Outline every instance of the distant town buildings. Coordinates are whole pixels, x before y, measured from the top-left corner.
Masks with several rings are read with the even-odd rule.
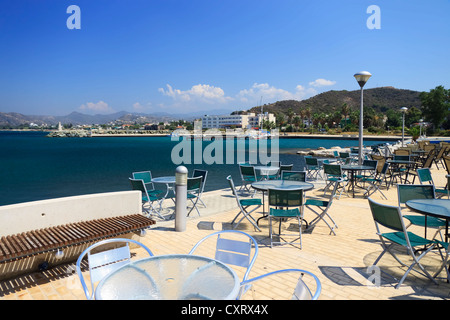
[[[274,114],[268,113],[255,115],[255,113],[248,113],[246,114],[217,115],[210,116],[205,114],[202,118],[202,129],[206,129],[237,128],[248,129],[261,127],[263,121],[275,122],[276,120]]]

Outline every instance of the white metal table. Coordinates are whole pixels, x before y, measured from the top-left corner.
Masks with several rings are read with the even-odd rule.
[[[237,299],[240,287],[240,280],[233,269],[221,262],[210,258],[200,256],[183,254],[154,256],[129,263],[113,272],[104,278],[96,288],[95,295],[96,300],[180,300],[201,299],[224,300]]]
[[[280,168],[281,167],[273,166],[255,166],[254,169],[258,171],[259,171],[260,175],[266,177],[267,180],[270,175],[275,175],[279,172]]]
[[[166,184],[166,193],[163,198],[166,199],[169,193],[169,192],[174,190],[173,187],[175,183],[175,176],[165,176],[161,177],[153,178],[152,181],[154,183],[159,183]]]

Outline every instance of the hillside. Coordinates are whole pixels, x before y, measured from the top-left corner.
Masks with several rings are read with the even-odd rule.
[[[264,105],[264,112],[277,113],[287,113],[288,109],[292,108],[293,112],[297,113],[302,108],[310,107],[313,113],[340,111],[343,104],[346,103],[353,110],[359,110],[360,104],[360,90],[350,91],[345,90],[339,91],[331,91],[322,93],[308,99],[300,101],[292,100],[279,101],[271,104]],[[414,106],[420,108],[421,104],[419,96],[420,92],[416,91],[402,89],[398,89],[391,87],[382,87],[364,90],[364,108],[372,107],[377,112],[384,112],[389,109],[399,109],[402,107],[410,107]],[[248,112],[260,112],[260,107],[254,107]]]

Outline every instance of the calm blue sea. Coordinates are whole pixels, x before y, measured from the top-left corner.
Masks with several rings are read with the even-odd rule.
[[[168,137],[72,138],[47,138],[44,132],[0,132],[0,205],[68,196],[105,192],[131,190],[128,179],[133,171],[151,170],[153,177],[173,175],[176,167],[171,160],[171,149],[179,142],[173,141]],[[303,170],[304,158],[290,152],[298,149],[337,146],[346,147],[358,145],[358,140],[295,139],[280,139],[280,159],[283,164],[294,164],[294,170]],[[237,164],[204,165],[186,165],[190,173],[195,168],[208,169],[208,178],[204,190],[214,190],[227,187],[226,176],[231,174],[238,185],[240,178]],[[365,141],[366,146],[385,142],[383,141]],[[202,142],[205,147],[210,142]]]

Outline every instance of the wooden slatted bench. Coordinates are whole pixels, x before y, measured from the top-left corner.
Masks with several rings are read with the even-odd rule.
[[[130,215],[104,218],[87,221],[72,223],[51,227],[34,230],[12,235],[4,236],[0,238],[0,264],[43,253],[50,252],[66,248],[70,246],[80,245],[85,243],[94,242],[107,238],[115,237],[132,232],[137,232],[148,228],[155,223],[155,221],[140,214],[132,214]]]

